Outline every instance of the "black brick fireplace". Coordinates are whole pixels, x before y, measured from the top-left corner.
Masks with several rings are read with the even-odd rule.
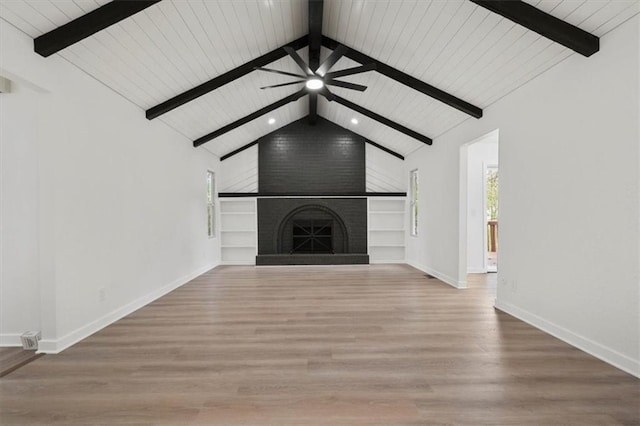
[[[369,264],[367,249],[367,199],[363,197],[349,197],[348,194],[365,193],[365,143],[363,138],[320,117],[315,125],[309,125],[307,120],[299,120],[262,138],[258,147],[259,193],[268,197],[258,199],[258,250],[256,265],[299,264]]]
[[[366,198],[258,198],[258,252],[257,265],[292,264],[339,264],[368,263],[367,246],[367,203]],[[294,245],[294,226],[295,222],[327,224],[331,229],[331,249],[324,252],[296,251]]]

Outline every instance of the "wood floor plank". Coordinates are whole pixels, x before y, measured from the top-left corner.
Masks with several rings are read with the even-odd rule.
[[[402,264],[328,267],[218,267],[57,355],[45,356],[0,379],[0,425],[330,425],[640,425],[640,381],[492,307],[496,276],[471,276],[469,289],[460,291]]]
[[[20,347],[2,347],[0,350],[0,378],[5,376],[40,357],[44,354],[36,354],[34,350],[25,350]]]

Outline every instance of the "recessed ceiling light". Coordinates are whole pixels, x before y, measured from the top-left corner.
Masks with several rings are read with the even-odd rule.
[[[272,125],[275,124],[276,121],[275,118],[269,118],[268,123],[268,124]]]
[[[356,124],[358,124],[358,120],[356,118],[352,118],[351,121],[351,123],[355,125]]]
[[[315,90],[321,89],[324,85],[324,83],[321,79],[317,78],[312,78],[306,81],[306,86],[308,89]]]

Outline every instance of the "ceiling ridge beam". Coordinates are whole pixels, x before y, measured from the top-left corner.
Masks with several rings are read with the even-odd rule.
[[[113,1],[98,8],[34,39],[34,51],[44,57],[47,57],[86,38],[139,12],[159,2],[161,0],[131,0],[129,1]]]
[[[309,44],[309,60],[308,64],[314,74],[320,66],[320,55],[321,51],[323,11],[324,4],[323,0],[308,0],[308,24],[309,32],[308,36]],[[317,121],[317,115],[318,96],[316,92],[309,92],[309,114],[308,116],[309,124],[314,125]]]
[[[277,60],[287,56],[284,47],[289,47],[298,50],[308,45],[308,36],[306,35],[277,48],[263,55],[218,76],[210,80],[184,92],[169,99],[151,108],[146,111],[146,118],[150,120],[155,118],[191,101],[252,72],[257,67],[263,67]]]
[[[474,3],[492,12],[500,15],[522,26],[587,57],[588,57],[599,51],[599,38],[588,32],[561,19],[555,17],[527,3],[517,0],[469,0]]]
[[[387,126],[418,140],[423,143],[428,145],[432,145],[432,139],[406,127],[398,123],[369,110],[354,103],[337,95],[333,94],[330,99],[344,106],[362,114]]]
[[[263,115],[268,113],[289,103],[296,101],[307,93],[306,87],[299,91],[271,104],[264,107],[242,118],[224,126],[221,128],[199,138],[193,142],[194,147],[197,147],[212,140]]]
[[[375,71],[424,94],[428,96],[444,103],[475,118],[481,118],[483,113],[482,109],[418,79],[365,54],[338,42],[326,36],[322,36],[322,43],[326,48],[334,50],[340,45],[345,46],[347,50],[344,56],[362,64],[374,63],[376,67]]]

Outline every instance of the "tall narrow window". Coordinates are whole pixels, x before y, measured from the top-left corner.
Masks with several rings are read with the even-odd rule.
[[[208,237],[211,238],[215,236],[215,177],[213,172],[207,170],[207,215]]]
[[[418,236],[418,197],[419,193],[418,186],[418,169],[410,171],[410,232],[412,236]]]

